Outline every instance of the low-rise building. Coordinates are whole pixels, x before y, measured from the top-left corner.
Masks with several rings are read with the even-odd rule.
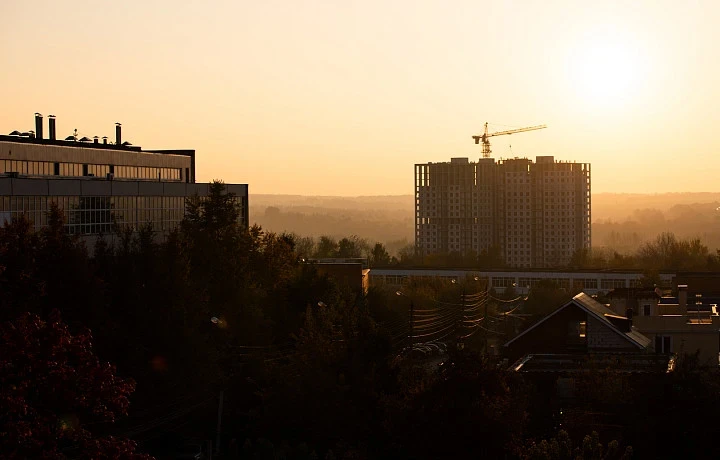
[[[607,307],[581,292],[568,302],[515,337],[504,345],[506,357],[512,362],[519,362],[515,370],[520,370],[533,360],[532,356],[542,356],[546,358],[550,355],[586,355],[608,353],[630,354],[647,353],[651,344],[651,340],[636,330],[630,318],[618,315]]]
[[[644,314],[633,317],[633,324],[637,329],[653,341],[652,348],[655,353],[665,354],[669,353],[680,354],[686,353],[691,354],[698,353],[699,365],[717,367],[720,363],[720,317],[715,303],[705,303],[701,294],[696,294],[689,299],[688,292],[688,286],[682,284],[678,286],[677,296],[667,296],[658,298],[649,316]]]
[[[557,403],[574,399],[578,396],[578,387],[588,386],[588,379],[599,378],[602,384],[613,386],[612,391],[622,391],[621,380],[602,380],[605,372],[609,371],[633,378],[651,378],[655,375],[670,372],[674,367],[673,355],[652,353],[652,340],[637,330],[630,318],[619,315],[586,294],[581,293],[505,344],[504,351],[510,371],[526,374],[539,389],[545,393],[548,400]]]
[[[640,316],[651,316],[657,314],[657,308],[661,295],[660,288],[650,289],[639,287],[631,287],[629,288],[617,288],[607,293],[606,296],[610,304],[610,308],[617,313],[615,314],[635,317]]]
[[[317,267],[318,273],[329,276],[333,279],[341,286],[346,286],[352,290],[363,294],[367,294],[370,283],[370,272],[367,259],[361,258],[324,258],[322,259],[311,259],[307,262],[313,264]]]
[[[0,225],[26,214],[37,230],[47,225],[47,212],[53,202],[64,211],[68,233],[86,236],[109,235],[117,228],[137,228],[149,224],[160,235],[177,227],[184,217],[186,198],[196,195],[202,197],[208,194],[209,184],[195,183],[195,150],[144,150],[123,140],[121,125],[116,123],[114,142],[105,137],[80,137],[75,133],[62,139],[57,138],[55,116],[49,116],[48,137],[43,136],[43,116],[35,114],[35,130],[0,135]],[[248,184],[226,184],[226,191],[234,194],[241,210],[240,222],[248,226]]]

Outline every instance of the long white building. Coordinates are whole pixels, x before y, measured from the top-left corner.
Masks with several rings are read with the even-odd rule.
[[[370,272],[370,286],[377,286],[386,285],[396,287],[404,286],[414,281],[428,281],[434,279],[440,279],[461,281],[476,278],[500,293],[511,287],[519,294],[526,294],[533,288],[543,281],[549,281],[559,288],[582,291],[588,294],[603,294],[615,289],[640,287],[644,274],[639,270],[604,270],[600,271],[584,270],[571,271],[531,270],[524,271],[516,270],[491,270],[487,271],[468,269],[385,269],[373,268]],[[672,287],[676,273],[659,273],[660,287],[666,289]]]

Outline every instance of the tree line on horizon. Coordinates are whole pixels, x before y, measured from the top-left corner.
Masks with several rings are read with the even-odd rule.
[[[376,268],[466,268],[487,269],[514,268],[504,264],[498,248],[492,247],[478,254],[473,251],[463,254],[456,252],[418,255],[414,245],[409,243],[400,248],[396,255],[392,255],[382,243],[371,244],[368,240],[355,235],[337,240],[330,235],[322,235],[318,239],[293,235],[297,252],[302,258],[309,259],[336,258],[366,258],[370,266]],[[600,248],[577,250],[567,265],[552,268],[563,269],[628,269],[652,272],[663,271],[720,271],[720,248],[713,252],[698,238],[682,239],[671,233],[661,233],[653,240],[642,244],[631,254],[622,254],[611,249]]]
[[[701,202],[702,196],[685,197],[681,194],[657,197],[653,196],[639,197],[633,195],[623,199],[623,195],[612,195],[606,199],[593,203],[594,207],[601,207],[600,217],[595,217],[592,226],[593,243],[592,252],[603,255],[597,261],[602,265],[609,260],[633,257],[642,246],[653,242],[664,233],[674,234],[678,240],[699,240],[713,252],[720,247],[720,201]],[[358,239],[383,243],[391,257],[400,260],[412,244],[414,237],[412,201],[400,196],[387,210],[374,201],[368,202],[363,208],[362,199],[353,209],[331,208],[311,200],[304,200],[302,206],[293,202],[283,206],[278,205],[268,206],[250,204],[250,219],[273,232],[290,232],[298,236],[317,238],[325,236],[338,240],[351,235],[357,235]],[[659,207],[662,202],[667,202],[667,208],[663,211]],[[407,201],[406,212],[401,206]],[[341,201],[334,206],[343,205]],[[266,199],[262,203],[272,202]]]

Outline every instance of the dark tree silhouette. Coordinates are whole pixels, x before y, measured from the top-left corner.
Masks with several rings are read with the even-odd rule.
[[[3,352],[0,358],[0,433],[0,451],[12,458],[55,458],[65,455],[86,458],[151,458],[135,452],[135,445],[131,441],[109,437],[97,438],[88,428],[90,423],[106,422],[111,423],[128,412],[129,398],[135,387],[134,381],[117,377],[114,366],[97,360],[92,348],[92,337],[89,332],[72,335],[57,313],[53,313],[47,322],[36,315],[28,313],[13,321],[7,322],[0,326],[0,348]]]

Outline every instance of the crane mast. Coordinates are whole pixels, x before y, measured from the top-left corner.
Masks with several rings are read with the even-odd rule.
[[[491,133],[488,133],[488,125],[487,121],[484,125],[484,134],[472,136],[476,144],[479,144],[482,140],[482,158],[489,158],[491,153],[489,138],[490,137],[502,135],[511,135],[511,134],[542,129],[546,128],[548,125],[541,125],[510,130]]]

